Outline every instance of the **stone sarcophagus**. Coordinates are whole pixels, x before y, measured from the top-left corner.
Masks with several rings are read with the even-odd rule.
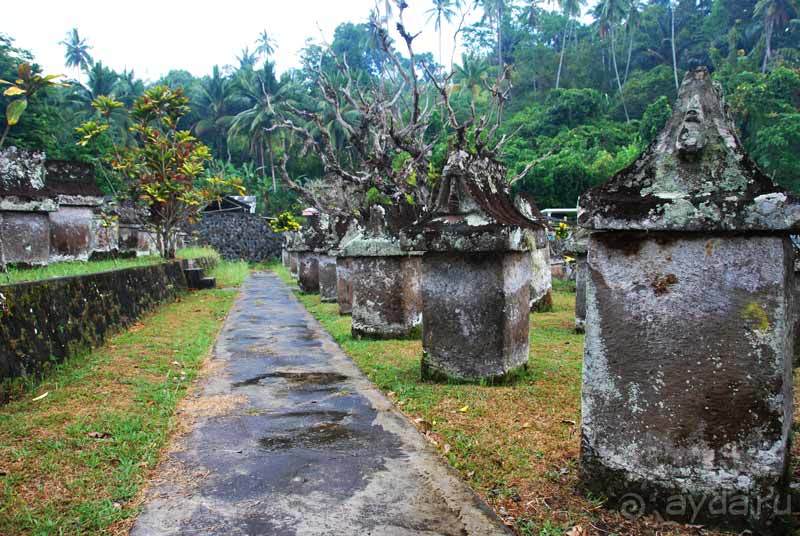
[[[350,270],[352,294],[352,333],[354,337],[383,339],[415,337],[422,319],[420,284],[421,254],[401,251],[399,237],[388,228],[385,208],[374,205],[370,210],[370,217],[366,229],[344,246],[339,255],[339,259],[348,259]]]
[[[307,209],[302,213],[307,219],[306,223],[300,233],[300,239],[296,245],[298,280],[298,285],[301,291],[307,293],[320,293],[320,257],[327,255],[325,245],[327,216],[319,213],[316,209]]]
[[[402,246],[410,250],[423,251],[422,267],[423,340],[422,377],[432,379],[450,378],[469,381],[498,378],[527,365],[529,354],[529,320],[532,271],[531,250],[536,248],[535,231],[545,228],[544,220],[530,203],[517,206],[512,199],[501,168],[489,159],[474,157],[463,151],[452,154],[444,170],[433,211],[402,233]]]
[[[328,249],[324,256],[320,256],[319,264],[320,276],[320,291],[321,301],[339,304],[341,314],[349,314],[352,304],[352,283],[350,279],[349,260],[340,263],[339,258],[342,248],[359,234],[360,230],[357,220],[348,215],[331,216],[327,244]],[[342,313],[342,303],[347,313]]]
[[[532,263],[530,309],[534,312],[548,312],[552,310],[552,272],[550,262],[551,258],[549,245],[545,229],[537,229],[534,234],[535,238],[533,248],[532,246],[530,255]]]
[[[579,223],[589,231],[586,290],[586,336],[583,375],[581,473],[586,488],[628,508],[633,500],[642,510],[655,511],[666,518],[753,528],[759,534],[775,533],[786,489],[793,407],[792,362],[794,338],[792,252],[788,235],[800,228],[800,204],[762,173],[743,151],[718,90],[705,67],[687,73],[671,118],[655,142],[633,165],[582,197]]]
[[[575,304],[575,331],[578,333],[584,333],[585,329],[586,309],[586,287],[588,271],[587,265],[588,233],[584,228],[576,227],[572,234],[565,243],[564,252],[574,258],[575,268],[576,297]]]

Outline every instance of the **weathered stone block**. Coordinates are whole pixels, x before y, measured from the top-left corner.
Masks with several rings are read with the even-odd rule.
[[[339,307],[339,315],[349,315],[352,313],[353,295],[353,278],[352,259],[347,257],[337,257],[336,262],[337,288],[337,299]]]
[[[298,286],[302,292],[311,293],[319,293],[320,289],[319,278],[319,265],[318,254],[312,251],[298,252]]]
[[[16,264],[23,265],[47,265],[50,254],[50,225],[48,213],[38,212],[5,212],[0,215],[0,231],[3,237],[3,252],[6,263],[12,265]]]
[[[428,252],[423,258],[422,296],[423,300],[423,347],[422,374],[424,378],[448,377],[463,380],[475,380],[500,377],[528,364],[529,350],[529,311],[531,271],[530,255],[526,252],[506,253],[479,253],[473,254]]]
[[[289,267],[290,273],[293,277],[297,278],[299,274],[299,263],[298,261],[299,257],[299,253],[295,251],[289,251]]]
[[[549,247],[545,240],[543,247],[536,247],[531,250],[530,256],[532,267],[531,271],[530,292],[530,310],[537,312],[546,312],[552,310],[552,274],[550,264],[550,256]]]
[[[615,236],[600,233],[591,237],[588,260],[586,334],[583,391],[582,475],[588,488],[617,500],[625,493],[639,493],[649,505],[665,508],[672,496],[711,498],[739,496],[753,509],[756,500],[781,494],[789,461],[789,437],[792,421],[792,376],[791,361],[794,333],[792,311],[792,252],[787,239],[779,237]],[[769,519],[774,502],[762,506],[761,519]]]
[[[49,214],[50,224],[51,258],[51,262],[71,260],[87,260],[90,254],[91,240],[94,214],[92,208],[79,206],[61,206],[58,211]]]
[[[586,320],[586,284],[588,276],[588,267],[585,253],[584,255],[578,255],[575,262],[576,284],[575,322],[575,329],[577,333],[584,333]]]
[[[352,296],[352,333],[354,337],[383,339],[411,337],[415,335],[422,320],[422,308],[420,287],[421,265],[421,256],[402,256],[352,257],[353,291]]]
[[[328,254],[320,253],[318,256],[319,285],[320,298],[322,302],[335,303],[338,299],[336,258]]]

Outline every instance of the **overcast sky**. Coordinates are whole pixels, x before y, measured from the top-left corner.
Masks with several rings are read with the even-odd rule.
[[[345,21],[365,22],[375,0],[262,0],[257,2],[241,0],[138,0],[134,2],[122,2],[91,0],[4,0],[0,20],[0,31],[14,38],[17,46],[31,50],[46,72],[76,76],[76,71],[67,71],[64,66],[64,47],[58,44],[72,27],[77,27],[90,44],[93,57],[116,70],[134,69],[137,75],[147,81],[154,81],[171,69],[185,69],[198,76],[209,73],[213,65],[237,64],[236,57],[246,45],[253,51],[258,34],[266,29],[279,45],[274,58],[280,71],[299,65],[299,50],[304,47],[307,38],[330,41],[337,25]],[[432,4],[432,0],[408,0],[410,7],[406,12],[405,21],[409,30],[422,30],[415,51],[429,51],[438,57],[438,36],[425,13]],[[445,63],[449,63],[453,34],[457,20],[445,28],[444,51]]]

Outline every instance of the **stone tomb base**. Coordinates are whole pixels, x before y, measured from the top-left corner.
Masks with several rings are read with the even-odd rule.
[[[336,262],[337,288],[337,299],[339,307],[339,315],[349,315],[352,313],[353,293],[353,283],[352,258],[346,257],[337,257]]]
[[[30,266],[46,265],[49,261],[50,255],[50,225],[48,213],[44,212],[7,212],[0,214],[0,234],[5,238],[2,245],[5,260],[9,265]]]
[[[302,292],[311,293],[318,293],[320,289],[319,282],[319,267],[318,254],[311,251],[298,252],[298,286]]]
[[[585,255],[578,255],[575,262],[576,287],[575,322],[575,329],[577,333],[585,333],[586,309],[586,282],[588,275],[588,270]]]
[[[298,262],[299,253],[295,251],[291,251],[288,253],[289,261],[289,269],[290,273],[293,277],[297,278],[299,269]]]
[[[594,234],[590,240],[588,263],[585,357],[583,370],[581,476],[587,490],[609,497],[610,502],[630,511],[634,502],[669,519],[755,528],[760,535],[774,532],[768,528],[786,484],[792,416],[792,361],[794,333],[792,311],[792,251],[788,239],[768,236],[708,237],[675,234],[656,236]]]
[[[428,252],[423,258],[422,294],[423,298],[423,349],[422,372],[423,378],[473,380],[498,378],[527,365],[529,353],[529,326],[531,265],[529,252],[511,253],[444,253]]]
[[[545,243],[544,247],[533,249],[530,253],[531,266],[530,295],[530,310],[534,312],[548,312],[552,311],[553,304],[552,299],[552,275],[550,263],[550,259],[549,246]]]
[[[421,256],[384,256],[380,257],[352,257],[353,280],[352,333],[354,337],[380,339],[417,337],[422,318],[422,310],[420,288]]]
[[[318,254],[319,288],[320,296],[322,302],[326,302],[333,303],[337,302],[337,277],[336,258],[330,255],[324,254]]]

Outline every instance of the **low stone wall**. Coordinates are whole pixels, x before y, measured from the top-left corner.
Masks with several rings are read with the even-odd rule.
[[[162,303],[174,300],[180,293],[186,290],[186,282],[179,261],[154,265],[79,276],[0,286],[0,379],[34,375],[41,373],[47,364],[63,360],[77,352],[100,344],[110,330],[126,327],[134,322],[144,313]],[[0,401],[5,397],[0,387]]]
[[[199,244],[211,246],[220,253],[223,258],[231,260],[242,260],[256,262],[271,260],[281,258],[282,236],[272,231],[266,219],[253,214],[245,213],[223,213],[204,214],[193,230],[196,235]]]

